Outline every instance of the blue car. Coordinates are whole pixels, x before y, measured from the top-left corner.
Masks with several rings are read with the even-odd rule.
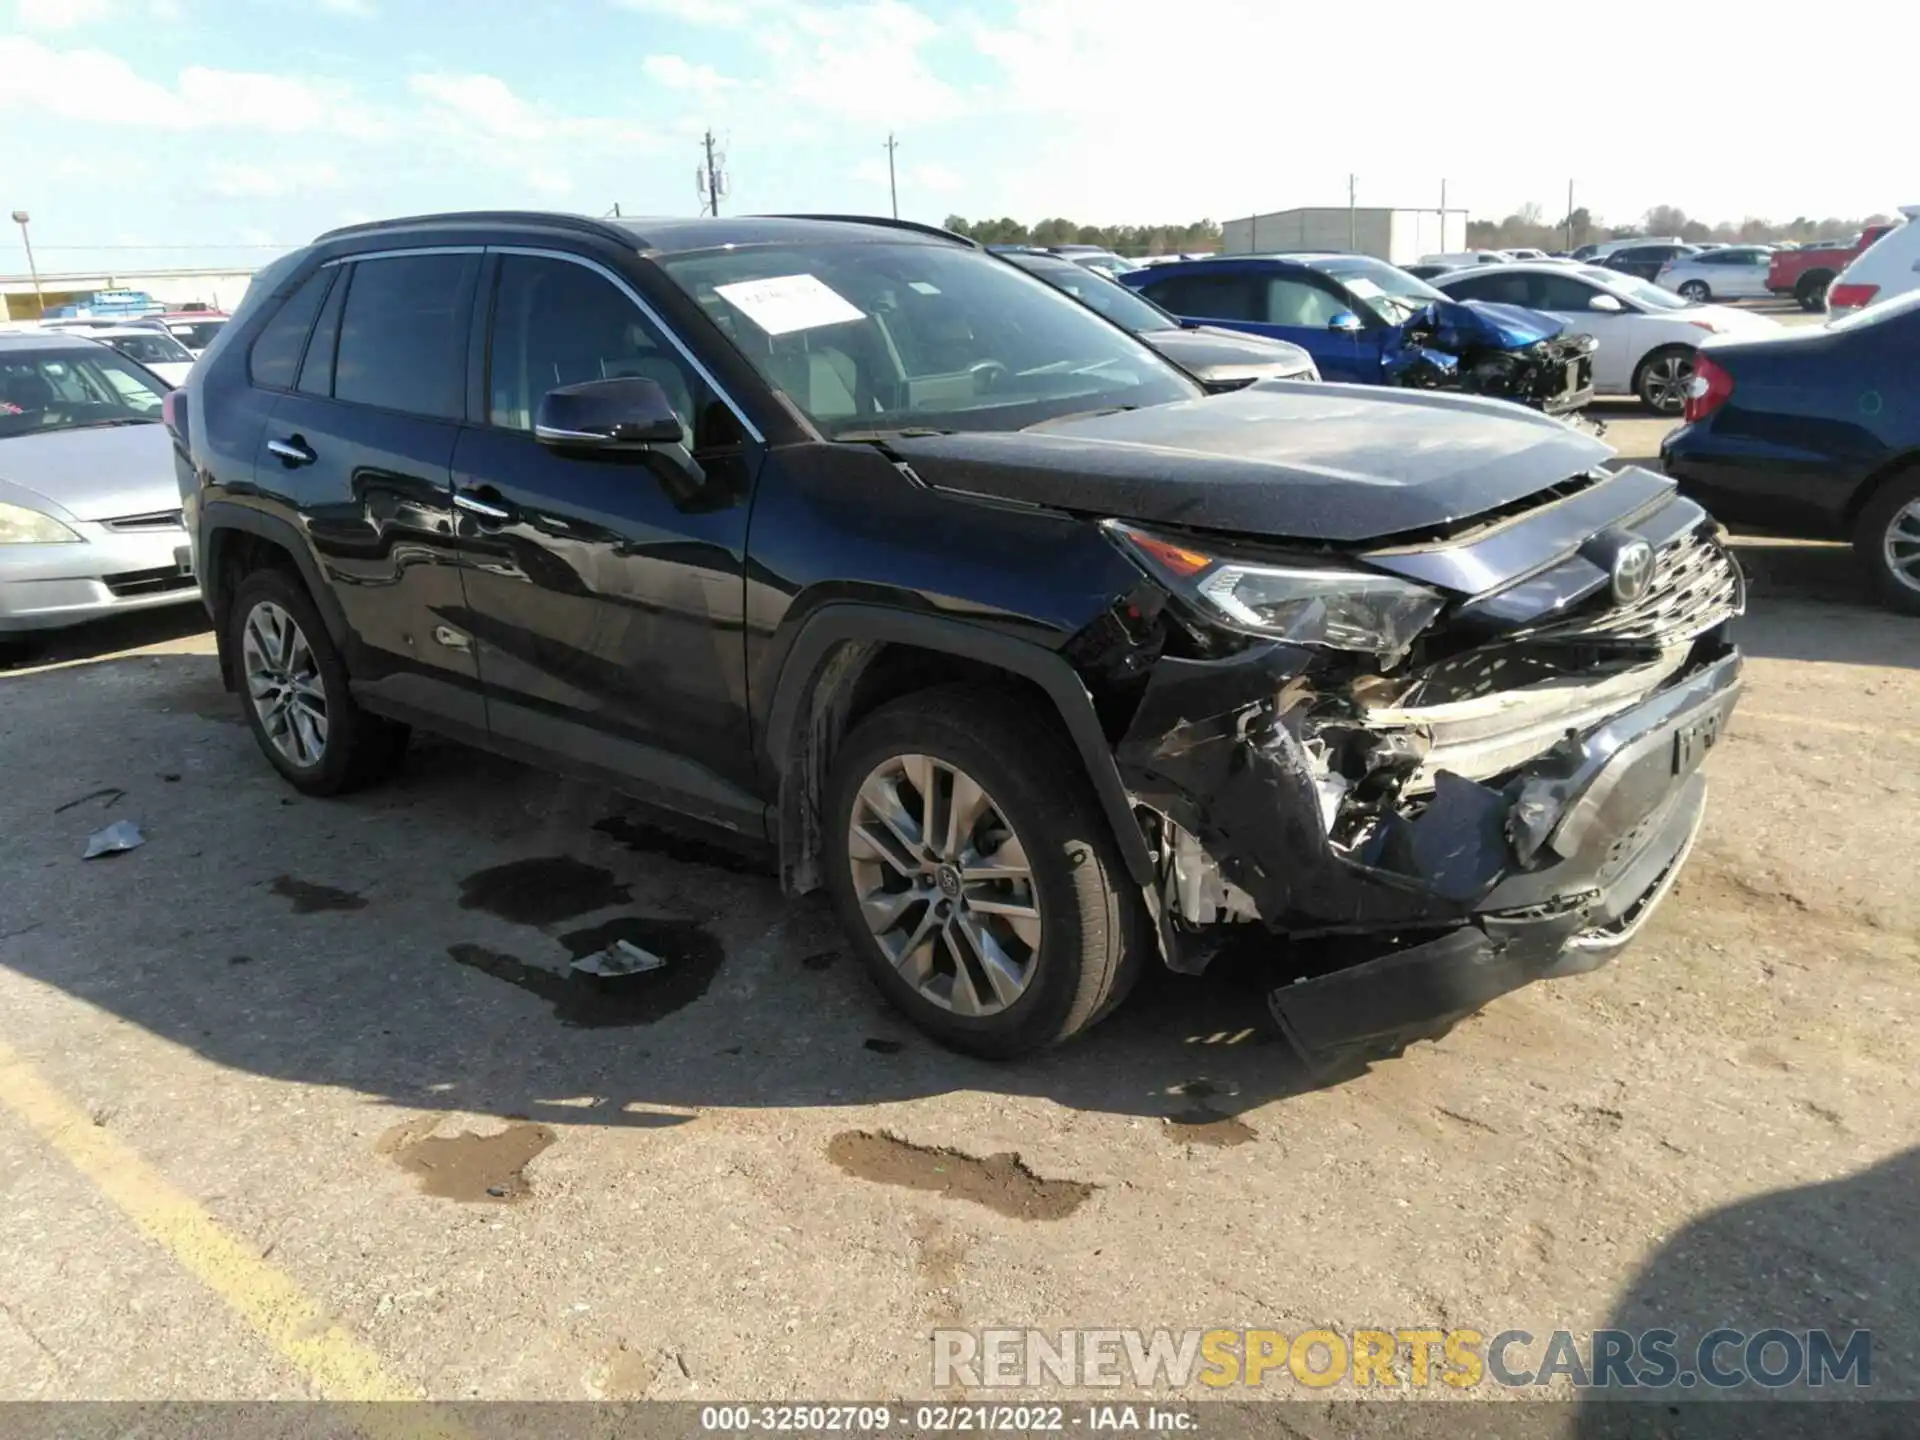
[[[1920,387],[1920,291],[1913,291],[1818,328],[1786,330],[1763,339],[1710,341],[1699,349],[1684,411],[1685,425],[1664,440],[1661,459],[1667,472],[1723,520],[1801,538],[1850,539],[1882,602],[1907,614],[1920,614]]]
[[[1308,350],[1325,380],[1455,390],[1513,400],[1556,415],[1578,410],[1592,399],[1594,337],[1568,333],[1560,321],[1521,307],[1452,300],[1434,287],[1379,259],[1349,254],[1230,257],[1161,265],[1120,276],[1121,281],[1179,317],[1287,340]]]

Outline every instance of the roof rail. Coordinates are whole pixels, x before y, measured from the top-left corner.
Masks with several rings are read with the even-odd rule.
[[[578,231],[631,244],[635,242],[635,234],[601,219],[559,212],[498,210],[437,213],[358,223],[329,230],[316,237],[313,243],[387,230],[453,223],[499,223],[536,224],[552,228]]]
[[[788,213],[766,218],[789,218],[814,221],[861,224],[910,231],[937,237],[978,249],[983,248],[980,242],[942,227],[896,218],[861,215],[808,213],[804,214]]]

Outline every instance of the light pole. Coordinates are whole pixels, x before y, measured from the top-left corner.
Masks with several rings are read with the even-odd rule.
[[[897,220],[899,218],[895,161],[895,154],[898,144],[894,134],[890,133],[885,144],[888,154],[888,170],[892,217]]]
[[[38,309],[44,315],[44,300],[31,247],[28,229],[30,214],[25,210],[16,210],[11,213],[11,218],[20,227]]]

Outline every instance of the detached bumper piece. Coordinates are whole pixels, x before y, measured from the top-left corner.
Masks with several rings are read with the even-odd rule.
[[[1530,983],[1597,968],[1644,924],[1677,877],[1704,816],[1706,784],[1697,767],[1725,729],[1740,690],[1740,657],[1730,653],[1588,733],[1556,748],[1499,790],[1443,774],[1431,804],[1415,819],[1385,827],[1373,859],[1384,868],[1420,876],[1443,898],[1473,904],[1465,923],[1344,968],[1283,986],[1271,995],[1271,1008],[1289,1040],[1316,1072],[1342,1072],[1438,1035],[1494,998]]]

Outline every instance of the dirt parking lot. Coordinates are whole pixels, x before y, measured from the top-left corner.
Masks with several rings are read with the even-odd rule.
[[[1267,1026],[1255,975],[1159,976],[1085,1040],[1036,1062],[996,1067],[940,1052],[880,1007],[819,902],[785,903],[770,878],[720,852],[675,842],[617,799],[448,744],[421,741],[396,784],[343,802],[297,799],[259,758],[191,615],[86,633],[0,680],[0,1398],[581,1398],[904,1397],[930,1393],[929,1331],[940,1326],[1597,1328],[1871,1328],[1880,1394],[1920,1391],[1920,1115],[1912,1085],[1920,1060],[1920,626],[1867,606],[1841,547],[1749,541],[1748,693],[1710,764],[1712,811],[1688,872],[1646,935],[1608,970],[1508,996],[1443,1039],[1334,1089],[1314,1089]],[[622,937],[668,957],[668,969],[600,995],[563,982],[569,960]],[[83,863],[87,834],[122,817],[141,824],[143,847]]]

